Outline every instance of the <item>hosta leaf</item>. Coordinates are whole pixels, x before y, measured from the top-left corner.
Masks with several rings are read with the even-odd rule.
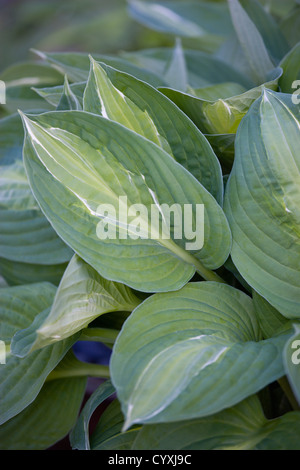
[[[18,160],[14,164],[1,167],[0,184],[0,257],[20,263],[25,263],[41,265],[55,265],[63,263],[70,259],[72,252],[57,235],[47,220],[42,213],[37,203],[32,194],[22,161]]]
[[[242,121],[238,130],[235,147],[236,151],[234,166],[226,188],[225,208],[233,234],[232,260],[241,274],[250,285],[283,315],[289,318],[296,318],[300,316],[300,274],[299,270],[300,254],[299,221],[300,223],[299,156],[300,135],[299,130],[299,107],[292,104],[291,95],[278,94],[265,89],[263,96],[253,104],[247,115]]]
[[[296,5],[294,9],[292,9],[288,15],[284,18],[280,24],[280,28],[291,47],[292,47],[297,44],[300,40],[299,26],[300,24],[300,6]]]
[[[99,316],[106,313],[116,311],[126,311],[130,312],[141,302],[128,287],[102,278],[92,267],[88,265],[75,254],[67,268],[61,281],[51,308],[46,317],[40,322],[32,325],[15,336],[15,340],[26,342],[26,347],[23,351],[24,355],[32,351],[53,343],[70,336],[84,328],[93,320]]]
[[[256,312],[258,317],[259,323],[263,333],[264,338],[269,338],[280,333],[284,331],[292,331],[292,322],[282,315],[271,305],[262,297],[256,292],[254,290],[253,295],[253,299]]]
[[[46,53],[38,51],[35,51],[42,59],[47,61],[62,73],[67,74],[68,80],[76,82],[81,82],[87,80],[90,67],[90,63],[88,54],[82,53],[76,53],[72,52],[68,53]],[[164,85],[164,80],[149,70],[137,66],[124,59],[116,57],[112,57],[104,55],[94,54],[93,56],[95,60],[99,61],[125,72],[131,74],[140,79],[154,86]]]
[[[229,38],[224,41],[216,52],[213,56],[229,64],[236,69],[241,73],[246,76],[251,76],[251,69],[248,62],[242,47],[241,47],[240,43],[236,34],[234,32]]]
[[[0,449],[5,450],[43,450],[48,448],[66,435],[75,424],[77,416],[82,400],[86,384],[86,378],[67,378],[53,381],[45,384],[32,404],[31,404],[16,416],[12,418],[0,427]]]
[[[240,0],[240,3],[247,14],[252,21],[259,32],[268,51],[270,56],[275,63],[278,63],[281,58],[288,52],[289,46],[277,23],[267,10],[260,4],[258,0]]]
[[[227,285],[211,282],[189,283],[176,293],[155,294],[138,306],[126,321],[114,346],[110,365],[112,381],[116,389],[126,421],[125,430],[134,423],[144,423],[176,421],[210,415],[235,404],[264,387],[284,374],[281,353],[287,335],[262,341],[252,302],[246,294]]]
[[[178,90],[186,91],[188,84],[188,73],[185,58],[180,39],[177,38],[173,53],[170,61],[166,65],[166,69],[164,74],[164,78],[170,87],[174,88]]]
[[[75,252],[107,279],[122,282],[138,290],[151,291],[176,290],[186,283],[197,270],[210,279],[216,279],[216,275],[207,269],[216,269],[226,261],[231,242],[229,229],[222,210],[215,200],[195,178],[158,146],[118,124],[96,115],[77,111],[49,113],[35,117],[24,117],[27,134],[24,151],[24,157],[27,171],[34,194],[58,234],[73,248]],[[185,235],[182,239],[164,238],[157,231],[157,227],[151,220],[151,207],[164,209],[161,204],[204,204],[204,244],[202,249],[194,249],[193,254],[187,250]],[[125,220],[127,208],[138,201],[147,209],[141,217],[141,237],[131,233],[132,219]],[[111,215],[110,226],[116,229],[115,238],[106,238],[99,234],[99,223],[106,212],[98,204],[109,204],[116,213]],[[192,212],[192,217],[196,224],[196,214]],[[128,198],[120,200],[120,196]]]
[[[11,261],[4,258],[0,258],[0,272],[9,285],[19,285],[47,281],[55,285],[58,285],[67,266],[67,263],[64,263],[52,265],[44,265],[25,263],[20,263],[16,261]]]
[[[33,86],[47,86],[60,84],[62,80],[61,74],[48,65],[28,62],[12,65],[0,75],[0,80],[4,81],[6,85],[6,104],[2,105],[10,112],[15,112],[19,109],[27,110],[40,109],[48,109],[49,107],[43,100],[39,98],[31,88]]]
[[[92,60],[89,79],[84,97],[84,110],[100,114],[109,119],[116,121],[161,146],[196,177],[217,200],[221,205],[223,198],[223,185],[221,179],[220,165],[206,139],[196,127],[173,103],[152,87],[127,74],[122,73],[110,67],[102,66]]]
[[[294,46],[294,48],[281,60],[280,66],[283,70],[283,74],[279,80],[279,84],[280,88],[283,93],[289,93],[291,94],[295,92],[295,86],[293,86],[295,81],[300,80],[300,42]],[[297,84],[299,89],[299,81]]]
[[[60,104],[61,97],[64,92],[64,85],[58,85],[58,86],[39,88],[32,88],[35,92],[56,108]],[[86,85],[86,81],[77,83],[72,83],[69,85],[72,93],[76,98],[81,106],[82,108],[83,95]]]
[[[256,396],[251,396],[235,406],[208,417],[172,423],[146,425],[134,428],[122,433],[123,418],[118,401],[114,400],[104,411],[96,428],[91,437],[91,450],[214,450],[239,450],[280,449],[291,450],[300,449],[298,435],[300,427],[300,412],[290,412],[284,416],[271,420],[267,420],[264,415],[259,401]]]
[[[1,401],[0,424],[4,423],[19,413],[31,403],[35,399],[44,383],[47,376],[51,371],[55,367],[77,338],[73,336],[52,346],[47,347],[40,351],[34,352],[23,359],[14,356],[8,351],[6,363],[0,366],[0,391]],[[12,338],[17,331],[28,327],[32,322],[35,317],[48,308],[52,303],[56,289],[54,286],[48,283],[39,283],[22,286],[3,288],[0,291],[0,314],[1,318],[0,337],[5,343],[8,349]]]
[[[291,338],[287,342],[284,351],[284,361],[286,373],[295,396],[300,406],[300,367],[299,369],[300,361],[300,322],[294,324],[295,331]]]
[[[189,49],[183,49],[184,57],[187,70],[187,80],[189,85],[194,88],[206,87],[215,84],[226,82],[235,82],[241,85],[247,89],[255,86],[252,80],[230,64],[212,55],[197,50]],[[150,70],[155,70],[155,73],[163,77],[166,71],[166,66],[172,60],[173,48],[155,48],[153,49],[148,49],[136,52],[123,53],[122,55],[129,61],[141,67],[144,67]],[[168,86],[166,85],[158,84],[154,86]],[[121,68],[116,65],[115,68]]]
[[[252,77],[257,84],[265,82],[269,72],[274,69],[274,65],[270,58],[262,37],[255,24],[242,6],[240,0],[228,0],[229,7],[233,24],[241,46],[247,59],[252,72]]]
[[[70,435],[70,441],[73,449],[84,450],[90,450],[89,436],[88,428],[90,419],[93,413],[99,405],[112,395],[114,394],[115,390],[110,381],[108,380],[101,384],[98,388],[91,396],[85,405],[75,426]]]
[[[16,160],[13,164],[0,167],[1,171],[0,180],[0,210],[8,209],[21,211],[26,209],[31,210],[38,209],[38,205],[31,191],[22,160]]]
[[[214,101],[220,99],[224,99],[238,95],[239,95],[247,91],[246,88],[239,84],[234,82],[226,82],[215,85],[211,85],[207,87],[197,88],[199,89],[194,89],[190,87],[189,88],[188,92],[193,95],[202,100],[209,101]]]
[[[119,402],[115,399],[108,406],[101,415],[100,419],[95,429],[90,438],[90,446],[92,450],[111,450],[115,449],[122,450],[132,450],[136,438],[142,428],[141,426],[135,426],[125,432],[121,432],[124,421]]]
[[[214,99],[208,99],[201,96],[201,90],[195,92],[198,96],[167,88],[158,89],[168,97],[193,120],[202,132],[209,134],[229,134],[236,133],[238,127],[243,117],[248,111],[251,105],[256,99],[260,97],[262,90],[266,87],[277,91],[278,85],[278,80],[282,73],[282,69],[278,68],[272,72],[272,78],[264,84],[237,95],[223,98],[224,88],[224,84],[214,86],[214,91],[215,95],[220,94],[221,96]]]
[[[199,3],[191,1],[187,1],[183,4],[179,2],[170,1],[164,2],[144,2],[137,0],[129,0],[129,12],[133,18],[152,29],[181,36],[194,37],[200,37],[208,33],[220,35],[226,35],[232,31],[232,27],[228,10],[224,4],[212,4],[208,2],[203,2]]]
[[[62,94],[59,102],[57,108],[57,110],[81,110],[82,106],[79,100],[76,95],[72,91],[68,82],[67,76],[65,76],[64,86]]]
[[[0,165],[11,165],[16,161],[22,159],[22,151],[24,136],[24,132],[21,120],[19,114],[14,114],[0,120]]]

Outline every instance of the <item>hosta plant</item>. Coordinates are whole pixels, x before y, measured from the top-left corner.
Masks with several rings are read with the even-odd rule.
[[[298,29],[292,26],[299,16],[299,3],[290,2],[292,10],[287,13],[278,3],[241,0],[155,3],[130,0],[127,11],[143,25],[174,36],[174,48],[160,48],[121,53],[117,56],[77,53],[47,53],[35,51],[40,61],[11,67],[0,77],[6,85],[6,102],[1,106],[0,135],[0,267],[2,278],[0,290],[0,448],[5,449],[47,449],[68,434],[73,449],[117,450],[146,449],[300,449],[300,97],[300,47]],[[100,342],[111,352],[109,364],[79,360],[75,347],[83,342]],[[107,406],[90,436],[88,430],[91,417],[100,404]],[[87,400],[87,379],[98,376],[99,384]]]

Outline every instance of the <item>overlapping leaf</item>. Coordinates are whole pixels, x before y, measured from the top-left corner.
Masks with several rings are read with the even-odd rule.
[[[231,238],[226,219],[221,208],[200,183],[168,154],[158,146],[116,123],[92,114],[75,111],[51,113],[24,119],[27,130],[27,135],[24,150],[25,165],[34,194],[51,223],[61,238],[81,257],[106,278],[123,283],[142,291],[161,291],[178,289],[188,281],[197,269],[205,277],[216,279],[216,275],[209,270],[221,266],[227,257],[231,242]],[[192,252],[186,250],[187,238],[178,239],[168,238],[162,238],[159,233],[151,234],[151,206],[160,210],[163,204],[189,204],[204,204],[204,244],[202,249],[196,249]],[[141,223],[141,236],[130,236],[133,219],[124,222],[127,208],[138,202],[147,208],[147,214],[143,213]],[[103,203],[112,205],[116,213],[108,218],[108,223],[116,229],[116,239],[97,236],[97,229],[106,212],[98,205]],[[120,201],[119,196],[127,197],[127,207],[124,200]],[[196,223],[196,214],[192,211],[192,220]]]
[[[17,262],[41,265],[55,265],[63,263],[70,259],[72,252],[62,241],[57,235],[41,211],[37,203],[32,194],[22,161],[18,160],[12,164],[1,167],[0,186],[0,256],[8,260]],[[51,251],[51,257],[48,256]]]
[[[33,402],[19,414],[0,426],[0,450],[43,450],[48,448],[67,435],[76,422],[86,384],[86,378],[69,378],[49,382],[44,385],[37,397]]]
[[[278,81],[283,71],[279,68],[272,71],[272,78],[265,82],[264,84],[241,93],[235,94],[232,86],[229,88],[224,86],[224,84],[214,86],[204,90],[200,89],[196,91],[192,90],[193,94],[183,92],[169,88],[159,88],[159,90],[176,103],[178,107],[192,119],[202,132],[206,134],[231,134],[236,132],[242,118],[248,111],[251,105],[261,94],[264,88],[272,89],[276,91],[278,87]],[[235,88],[240,85],[235,84]],[[208,96],[210,91],[211,97]]]
[[[200,37],[208,33],[219,35],[226,35],[232,33],[232,26],[228,10],[224,4],[217,4],[203,1],[199,2],[188,1],[183,4],[179,2],[170,1],[164,2],[143,2],[139,0],[129,0],[129,13],[138,21],[152,29],[181,36],[194,37]]]
[[[187,81],[190,86],[194,88],[204,87],[225,82],[234,82],[239,84],[248,89],[254,86],[253,80],[243,73],[227,62],[213,55],[192,49],[183,49],[187,73]],[[152,49],[148,49],[135,52],[128,52],[121,54],[124,58],[141,67],[154,71],[159,76],[164,77],[170,63],[174,54],[174,49],[170,48],[156,48]],[[163,85],[161,84],[153,85],[159,87],[171,85],[168,83]],[[116,63],[115,68],[122,70]],[[133,75],[138,76],[129,71]],[[97,57],[93,57],[97,60]]]
[[[52,346],[47,347],[40,351],[34,352],[23,359],[12,355],[10,351],[10,343],[15,333],[19,330],[28,327],[32,322],[36,316],[50,307],[52,303],[56,289],[54,286],[48,283],[39,283],[22,286],[3,288],[0,291],[0,314],[1,318],[0,337],[7,347],[7,354],[6,363],[1,365],[0,372],[0,390],[1,402],[0,423],[2,424],[19,413],[31,403],[35,399],[44,383],[47,376],[63,357],[74,342],[77,337],[73,336]]]
[[[102,278],[92,267],[88,265],[75,254],[67,267],[58,289],[52,306],[46,317],[40,318],[38,322],[35,322],[26,329],[18,332],[14,339],[14,352],[19,345],[22,345],[22,355],[26,355],[31,351],[41,348],[70,336],[86,327],[90,322],[99,316],[106,313],[116,311],[126,311],[131,312],[140,302],[128,287]]]
[[[46,265],[26,263],[21,263],[16,261],[12,261],[4,258],[0,258],[0,272],[1,274],[9,285],[20,285],[33,283],[47,281],[55,285],[58,285],[62,277],[67,266],[67,263],[56,264],[52,265]]]
[[[300,143],[299,122],[299,108],[292,103],[291,95],[279,94],[266,90],[261,98],[253,104],[249,112],[242,121],[237,133],[235,163],[227,185],[225,203],[225,208],[233,234],[232,260],[241,274],[250,285],[281,313],[289,318],[298,318],[300,314],[300,274],[299,270],[300,260],[300,198],[299,147]]]
[[[126,321],[114,347],[110,366],[112,380],[125,417],[125,430],[135,423],[147,423],[177,421],[210,415],[235,404],[261,389],[266,385],[284,375],[281,350],[288,336],[284,335],[262,341],[251,298],[230,286],[212,282],[189,283],[176,293],[156,294],[143,302]]]
[[[97,450],[241,450],[272,450],[287,449],[294,450],[299,449],[298,435],[300,426],[300,412],[292,412],[273,420],[267,420],[264,416],[260,402],[256,396],[251,396],[234,407],[225,410],[209,417],[173,423],[138,426],[121,433],[123,418],[118,401],[114,400],[103,413],[97,426],[91,437],[91,450]]]
[[[58,69],[61,73],[66,74],[70,81],[79,82],[85,81],[88,77],[90,65],[88,54],[71,52],[69,53],[46,53],[38,51],[34,51],[44,60],[50,63],[54,68]],[[120,70],[133,75],[139,79],[144,81],[154,86],[162,85],[165,83],[163,79],[156,74],[142,67],[137,66],[122,58],[103,55],[95,54],[94,59],[116,68]]]
[[[169,153],[181,164],[193,174],[217,200],[221,205],[223,198],[223,187],[220,168],[218,161],[206,139],[191,121],[172,103],[159,92],[149,85],[133,77],[106,66],[102,67],[91,58],[91,70],[84,96],[84,107],[85,111],[101,114],[105,117],[120,123],[164,148]]]

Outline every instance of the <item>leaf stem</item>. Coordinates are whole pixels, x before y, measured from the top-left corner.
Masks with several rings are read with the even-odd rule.
[[[199,268],[197,264],[196,269],[197,273],[207,281],[213,281],[226,284],[228,283],[216,273],[206,268],[202,265],[201,270]]]
[[[53,370],[47,377],[46,381],[51,381],[51,380],[67,378],[74,377],[82,377],[86,376],[93,377],[108,378],[110,377],[109,368],[108,366],[101,365],[97,364],[85,363],[81,362],[79,366],[79,363],[76,368],[65,369],[61,369]]]
[[[79,341],[94,341],[106,343],[110,344],[114,344],[115,341],[119,333],[119,330],[107,328],[84,328],[81,333],[81,336],[79,337]]]

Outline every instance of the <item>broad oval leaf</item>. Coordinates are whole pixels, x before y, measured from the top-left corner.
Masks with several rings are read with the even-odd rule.
[[[270,420],[265,418],[258,396],[253,395],[235,406],[208,417],[171,423],[165,423],[137,426],[125,432],[121,432],[123,422],[123,418],[118,400],[114,400],[104,411],[91,437],[91,450],[227,450],[289,450],[300,449],[298,436],[300,427],[300,412],[290,412],[283,416]]]
[[[174,104],[158,91],[149,85],[131,76],[104,65],[102,66],[91,58],[91,70],[84,96],[84,107],[85,111],[101,114],[106,118],[116,121],[164,148],[169,153],[198,179],[203,185],[217,200],[222,205],[223,191],[222,177],[219,163],[206,139],[192,122]]]
[[[213,86],[211,91],[216,97],[206,97],[207,93],[207,89],[201,90],[193,91],[194,94],[186,93],[168,88],[164,88],[160,87],[159,90],[169,98],[192,119],[202,132],[206,134],[235,134],[242,119],[246,114],[254,101],[259,98],[264,88],[272,89],[276,91],[278,88],[278,81],[282,73],[282,69],[278,68],[273,70],[270,78],[263,84],[244,92],[229,96],[225,96],[224,84],[217,85]]]
[[[88,326],[90,322],[99,316],[106,313],[116,311],[126,311],[130,312],[141,302],[127,286],[107,280],[101,277],[95,270],[76,255],[74,255],[69,264],[63,276],[57,291],[51,308],[46,317],[37,323],[35,322],[26,329],[18,332],[14,338],[14,352],[18,346],[18,342],[22,342],[22,356],[34,350],[39,349],[68,337]]]
[[[246,89],[254,87],[254,83],[249,77],[238,70],[232,65],[217,57],[207,53],[193,49],[184,49],[184,58],[187,70],[187,81],[189,85],[194,88],[204,87],[225,82],[234,82],[244,86]],[[164,77],[168,65],[172,59],[173,53],[173,48],[156,48],[143,50],[136,52],[128,52],[121,54],[124,58],[133,63],[150,70],[154,70],[160,76]],[[169,84],[157,84],[156,87],[164,87]],[[133,73],[127,72],[135,76],[139,77]],[[122,69],[116,65],[115,68]]]
[[[6,104],[2,105],[5,109],[11,113],[15,112],[19,109],[27,110],[40,109],[51,109],[31,88],[33,86],[47,86],[60,84],[62,80],[61,74],[56,70],[47,64],[42,64],[31,62],[21,62],[23,63],[18,63],[4,70],[0,76],[0,80],[4,81],[6,85]]]
[[[257,28],[255,24],[241,4],[241,0],[228,0],[229,8],[233,24],[241,46],[248,61],[252,74],[253,79],[257,84],[266,81],[269,72],[275,67],[269,55],[262,36]]]
[[[215,200],[197,180],[160,147],[116,123],[89,113],[77,111],[51,113],[24,119],[27,130],[24,152],[25,164],[33,192],[44,212],[59,235],[81,257],[107,279],[124,283],[136,289],[146,292],[176,290],[186,283],[197,270],[201,275],[210,279],[220,279],[209,269],[215,269],[223,264],[227,257],[231,244],[231,236],[224,213]],[[184,204],[204,205],[204,243],[202,249],[186,250],[187,236],[177,239],[172,230],[162,238],[151,216],[151,209],[160,215],[164,208],[161,204],[174,205],[180,211]],[[132,218],[127,218],[127,208],[138,202],[146,209],[141,217],[141,236],[132,233]],[[114,211],[105,222],[117,231],[110,233],[111,239],[98,233],[105,212],[100,204],[108,204]],[[196,223],[196,213],[191,212],[192,220]]]
[[[33,196],[22,161],[18,160],[12,164],[1,167],[0,186],[0,257],[17,262],[41,265],[55,265],[63,263],[70,259],[72,252],[57,235],[41,211],[36,201]]]
[[[0,449],[5,450],[45,450],[67,435],[75,424],[82,401],[86,385],[86,378],[66,378],[45,383],[35,400],[19,414],[0,426]]]
[[[292,321],[288,319],[279,313],[267,300],[260,296],[257,292],[253,291],[253,300],[258,319],[264,338],[269,338],[282,333],[283,331],[292,332]]]
[[[58,286],[68,264],[64,263],[52,265],[46,265],[26,263],[21,263],[16,261],[12,261],[4,258],[0,258],[0,273],[9,285],[13,286],[16,285],[21,285],[40,282],[46,281]]]
[[[170,1],[164,2],[143,2],[139,0],[129,0],[129,12],[133,18],[152,29],[179,36],[194,37],[200,37],[208,33],[220,35],[226,35],[232,33],[232,26],[229,13],[226,5],[202,1],[201,2],[187,1],[183,4],[179,2]]]
[[[33,51],[44,60],[48,62],[62,73],[67,74],[68,80],[76,82],[81,82],[87,80],[90,67],[90,63],[88,54],[71,52],[67,53],[46,53],[38,51]],[[122,58],[96,54],[94,54],[94,59],[116,68],[132,75],[154,86],[157,86],[165,84],[164,80],[154,73],[142,67],[137,66]]]
[[[74,336],[29,355],[23,359],[12,355],[10,351],[10,342],[17,331],[28,327],[36,316],[49,308],[53,300],[56,288],[49,283],[40,283],[24,286],[10,287],[0,289],[0,315],[1,319],[0,334],[0,339],[6,343],[7,351],[6,363],[0,366],[0,390],[1,402],[0,425],[22,411],[36,398],[48,375],[60,361],[78,337]]]
[[[11,165],[17,161],[22,159],[22,151],[24,136],[24,132],[21,120],[19,114],[14,114],[0,120],[0,165]]]
[[[300,170],[299,149],[300,144],[299,121],[299,108],[292,103],[291,96],[265,90],[263,96],[255,102],[241,123],[237,133],[235,163],[226,187],[225,208],[233,234],[232,260],[249,285],[253,288],[281,313],[288,318],[296,318],[300,316],[300,209]]]
[[[110,365],[112,381],[116,389],[126,421],[124,426],[125,430],[135,423],[147,423],[177,421],[210,415],[235,404],[264,387],[284,374],[281,353],[282,346],[286,340],[286,335],[262,341],[251,298],[230,286],[212,282],[190,283],[175,293],[155,294],[138,306],[126,321],[114,346]]]

